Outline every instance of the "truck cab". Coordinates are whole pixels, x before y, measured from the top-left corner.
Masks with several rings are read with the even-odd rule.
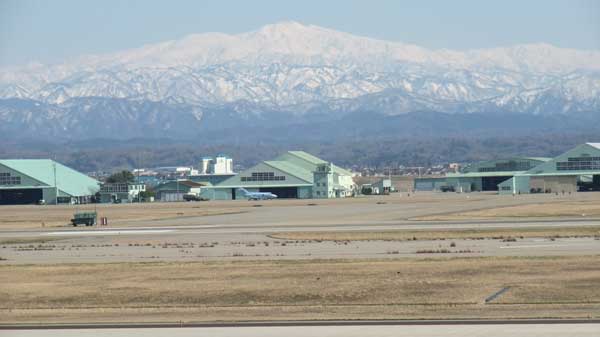
[[[95,212],[76,212],[71,220],[71,222],[72,226],[76,226],[82,224],[86,225],[87,226],[92,226],[97,224],[97,213]]]

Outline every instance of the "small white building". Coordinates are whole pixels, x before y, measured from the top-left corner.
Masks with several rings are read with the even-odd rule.
[[[223,154],[218,154],[215,158],[209,157],[203,157],[200,162],[199,167],[198,173],[201,175],[229,175],[234,174],[233,167],[233,160],[227,156]]]
[[[106,183],[101,186],[100,192],[100,199],[102,203],[118,203],[123,202],[128,203],[139,200],[139,194],[147,190],[145,184],[125,183]]]

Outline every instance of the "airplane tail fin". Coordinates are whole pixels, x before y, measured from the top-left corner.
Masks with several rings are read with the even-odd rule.
[[[245,188],[241,187],[239,188],[238,188],[244,195],[248,195],[249,193]]]

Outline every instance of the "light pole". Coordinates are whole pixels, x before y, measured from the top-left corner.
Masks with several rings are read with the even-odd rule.
[[[140,185],[139,178],[141,163],[142,160],[141,159],[142,154],[140,153],[138,153],[138,167],[136,171],[137,177],[135,182],[137,191],[137,195],[138,203],[140,203],[141,202],[140,195],[141,190]]]

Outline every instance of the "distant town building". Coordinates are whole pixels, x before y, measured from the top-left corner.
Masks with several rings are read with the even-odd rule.
[[[448,167],[449,172],[458,173],[460,169],[460,164],[458,163],[450,163],[449,162]]]
[[[176,174],[183,175],[188,174],[193,171],[193,167],[183,166],[169,166],[165,167],[159,167],[152,169],[158,174]]]
[[[200,162],[199,167],[198,174],[203,175],[227,175],[234,174],[233,167],[233,160],[227,156],[223,154],[218,154],[215,158],[209,157],[203,157]]]

